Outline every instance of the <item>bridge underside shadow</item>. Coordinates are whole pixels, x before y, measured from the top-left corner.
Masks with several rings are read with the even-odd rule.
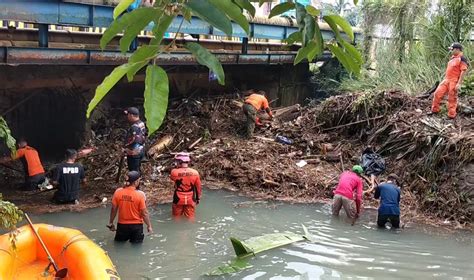
[[[90,136],[90,120],[85,119],[85,112],[97,86],[112,70],[114,66],[27,65],[13,66],[0,64],[0,82],[2,91],[0,91],[0,112],[9,124],[15,137],[24,137],[44,155],[53,158],[61,157],[66,148],[76,148],[87,142]],[[291,65],[224,65],[226,76],[226,86],[221,86],[215,81],[209,81],[209,73],[207,68],[195,65],[163,66],[167,71],[170,81],[170,101],[188,97],[195,98],[217,98],[222,95],[232,94],[250,89],[265,90],[269,95],[269,100],[273,100],[272,107],[286,106],[304,102],[310,96],[308,63],[295,66]],[[132,105],[141,106],[143,102],[144,80],[145,74],[141,72],[136,75],[134,82],[128,83],[125,78],[115,86],[92,116],[99,115],[101,110],[113,108],[118,111]]]

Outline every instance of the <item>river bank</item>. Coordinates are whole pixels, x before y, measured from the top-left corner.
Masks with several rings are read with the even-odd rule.
[[[173,153],[185,150],[191,152],[194,167],[200,172],[206,186],[229,189],[247,197],[263,200],[272,200],[301,203],[330,202],[339,174],[358,162],[364,148],[371,144],[387,161],[387,174],[394,172],[402,178],[404,187],[401,205],[403,222],[429,224],[445,228],[472,228],[472,198],[474,194],[472,173],[473,147],[473,128],[472,113],[461,112],[455,123],[447,121],[445,116],[426,116],[430,100],[412,97],[399,92],[381,92],[368,94],[359,93],[332,97],[321,103],[313,103],[305,107],[295,106],[275,110],[275,120],[268,125],[257,130],[255,138],[248,140],[243,138],[243,116],[239,107],[241,103],[232,98],[215,98],[211,100],[189,100],[172,105],[165,123],[158,133],[149,142],[149,160],[142,165],[145,179],[142,186],[151,204],[171,202],[173,187],[168,177],[173,159]],[[36,212],[77,211],[102,205],[105,197],[109,202],[116,185],[114,181],[118,169],[120,140],[126,123],[120,122],[122,116],[104,113],[91,125],[94,136],[89,146],[98,148],[87,157],[81,160],[85,167],[89,183],[83,188],[81,204],[76,206],[51,206],[48,201],[53,193],[29,194],[1,190],[5,198],[14,202],[24,210]],[[377,201],[368,196],[364,198],[364,207],[377,208]],[[274,141],[276,135],[281,135],[293,140],[290,145]],[[471,105],[472,100],[462,100]]]

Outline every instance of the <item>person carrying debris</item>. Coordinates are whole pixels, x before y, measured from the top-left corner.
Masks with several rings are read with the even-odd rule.
[[[452,119],[456,118],[456,114],[458,95],[464,76],[467,71],[469,64],[468,60],[464,57],[462,52],[463,48],[460,43],[454,43],[448,48],[452,51],[452,55],[450,61],[448,62],[445,74],[445,78],[439,85],[434,93],[434,97],[432,103],[431,114],[438,113],[440,110],[440,103],[447,92],[448,96],[448,117]]]
[[[146,137],[146,128],[144,122],[140,120],[138,108],[134,107],[129,107],[125,112],[127,116],[127,119],[131,126],[128,131],[126,137],[124,150],[127,157],[127,163],[129,171],[136,171],[140,172],[141,162],[144,156],[144,148]]]
[[[194,220],[195,214],[195,206],[199,204],[202,192],[200,176],[197,170],[187,167],[190,162],[190,157],[188,153],[178,153],[175,157],[177,168],[171,169],[170,179],[175,183],[175,189],[173,197],[172,212],[173,217],[177,218],[183,216],[184,216],[191,220]]]
[[[18,148],[15,154],[11,158],[7,157],[2,159],[1,162],[3,163],[15,160],[20,159],[23,165],[24,170],[25,174],[25,181],[24,185],[23,190],[28,191],[36,190],[40,184],[46,181],[45,175],[45,171],[43,167],[37,150],[32,147],[28,146],[26,139],[20,139],[17,143]]]
[[[400,222],[400,206],[399,208],[401,190],[399,189],[400,180],[397,175],[392,173],[388,175],[387,181],[380,184],[375,188],[374,199],[380,199],[380,205],[378,211],[377,223],[378,227],[384,228],[386,223],[390,222],[393,228],[399,228]]]
[[[153,231],[146,205],[146,197],[144,192],[138,190],[141,180],[139,171],[129,171],[127,175],[127,181],[126,185],[116,190],[112,199],[112,208],[110,213],[109,224],[106,226],[112,231],[116,231],[115,241],[122,242],[130,241],[132,243],[142,243],[144,238],[143,229],[143,223],[147,224],[147,230],[150,235]],[[114,222],[118,212],[118,220],[117,227],[115,227]]]
[[[83,166],[79,163],[75,162],[77,158],[78,154],[76,150],[72,149],[66,149],[66,155],[65,162],[58,165],[55,172],[53,181],[53,185],[58,185],[58,190],[54,194],[53,201],[58,204],[79,203],[79,194],[80,186],[81,182],[86,183],[85,174]]]
[[[265,110],[272,120],[273,115],[269,106],[269,102],[265,96],[265,91],[259,91],[258,93],[254,93],[247,97],[243,106],[243,111],[246,117],[246,136],[250,139],[253,135],[254,129],[256,124],[260,126],[263,125],[257,116],[258,110]]]
[[[356,165],[352,167],[352,171],[347,171],[343,172],[340,176],[338,185],[334,191],[334,195],[332,207],[332,213],[334,216],[338,216],[341,208],[344,208],[346,215],[354,221],[359,217],[361,209],[363,189],[363,182],[361,176],[363,173],[363,169],[360,165]]]

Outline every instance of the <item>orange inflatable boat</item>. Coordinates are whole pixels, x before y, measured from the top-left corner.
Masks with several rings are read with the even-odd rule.
[[[67,228],[43,224],[35,224],[34,226],[60,269],[67,268],[68,272],[66,279],[71,280],[121,280],[112,262],[105,251],[78,230]],[[50,265],[46,254],[31,228],[27,225],[20,228],[17,236],[16,249],[12,247],[8,234],[0,235],[0,280],[39,280],[54,279],[55,272],[53,266]]]

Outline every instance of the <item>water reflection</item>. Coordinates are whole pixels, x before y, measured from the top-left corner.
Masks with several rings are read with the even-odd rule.
[[[196,212],[196,221],[191,223],[184,220],[178,222],[171,220],[171,205],[161,205],[150,209],[155,231],[153,235],[146,237],[143,245],[119,244],[113,242],[113,234],[105,228],[108,217],[108,209],[95,209],[82,213],[71,213],[49,214],[35,217],[35,221],[56,224],[80,229],[107,251],[117,266],[123,279],[318,279],[474,279],[472,264],[474,248],[472,242],[458,242],[452,238],[424,234],[414,229],[406,229],[400,232],[383,230],[378,230],[374,222],[375,216],[368,211],[355,226],[351,226],[342,219],[333,219],[330,214],[330,205],[294,205],[278,203],[253,203],[247,199],[235,196],[224,191],[207,191],[203,200]],[[301,242],[266,252],[253,258],[249,262],[253,267],[234,275],[214,278],[200,276],[213,268],[235,257],[228,237],[233,236],[243,239],[267,233],[290,231],[297,233],[302,233],[301,223],[305,225],[315,238],[314,242]]]

